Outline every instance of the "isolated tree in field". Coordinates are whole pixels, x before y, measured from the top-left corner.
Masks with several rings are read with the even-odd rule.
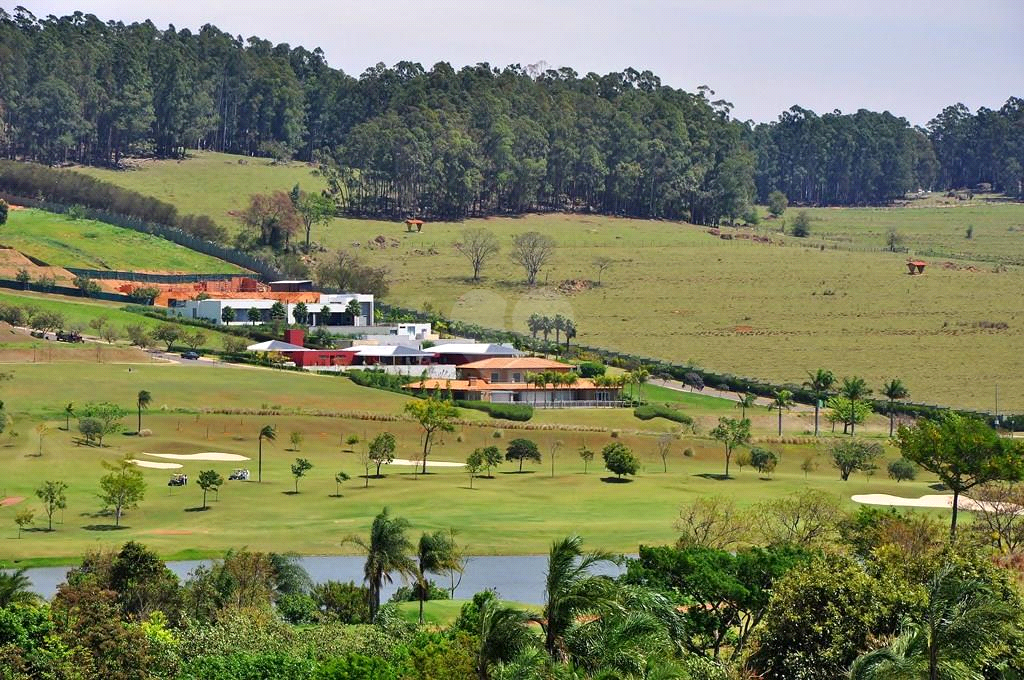
[[[299,302],[295,306],[292,313],[294,323],[298,325],[304,325],[307,323],[309,314],[307,305],[303,302]]]
[[[704,390],[705,384],[701,375],[695,372],[686,372],[683,377],[683,383],[691,388],[691,393],[695,388],[698,392]]]
[[[555,462],[557,454],[564,446],[564,441],[555,439],[549,444],[549,458],[551,462],[551,476],[553,479],[555,472]]]
[[[844,378],[839,392],[841,396],[849,400],[852,408],[852,414],[856,413],[858,403],[864,400],[871,394],[871,390],[867,386],[865,380],[859,377],[855,376],[848,378]],[[851,437],[854,433],[855,419],[851,419],[850,424],[850,431]]]
[[[982,421],[952,413],[945,413],[939,421],[920,420],[914,427],[901,426],[897,433],[897,441],[904,458],[937,476],[953,494],[952,513],[950,534],[956,536],[959,498],[962,494],[978,485],[997,480],[1017,481],[1024,477],[1024,446],[1019,441],[1002,438]]]
[[[123,511],[135,508],[145,497],[146,486],[142,473],[137,466],[127,460],[123,460],[116,463],[102,461],[102,466],[109,472],[100,479],[101,490],[99,497],[105,508],[113,508],[115,516],[115,526],[119,526]]]
[[[316,270],[318,281],[322,286],[328,286],[344,291],[356,291],[367,294],[371,294],[379,298],[385,297],[389,289],[388,277],[390,273],[384,268],[376,268],[363,264],[358,256],[343,250],[339,250],[324,259]]]
[[[512,261],[522,266],[525,271],[528,285],[535,285],[538,273],[549,263],[553,256],[556,244],[553,238],[534,231],[516,236],[513,240],[513,248],[511,256]]]
[[[262,450],[264,440],[272,442],[276,440],[276,428],[271,425],[264,425],[261,429],[258,435],[258,482],[262,482]]]
[[[619,480],[624,475],[635,475],[639,469],[639,461],[628,447],[619,442],[614,442],[605,446],[602,450],[602,457],[604,461],[606,469],[615,474]]]
[[[836,423],[842,423],[844,427],[844,434],[848,432],[850,427],[854,424],[862,424],[871,412],[871,406],[869,402],[863,401],[852,402],[843,396],[838,395],[828,398],[826,406],[829,410],[827,418],[832,424],[832,431],[835,432]]]
[[[518,438],[511,441],[506,448],[505,459],[511,462],[518,460],[519,464],[519,472],[522,473],[523,460],[531,460],[537,463],[541,463],[541,453],[535,442],[531,440],[522,438]]]
[[[221,316],[221,321],[225,324],[229,324],[233,323],[236,319],[236,314],[234,308],[227,306],[222,309]]]
[[[554,542],[551,546],[545,580],[545,602],[540,616],[533,619],[541,626],[545,649],[551,658],[563,662],[566,657],[564,638],[570,627],[580,621],[607,611],[614,607],[616,588],[614,581],[602,576],[595,576],[590,572],[596,567],[603,564],[618,564],[621,559],[611,553],[600,551],[583,553],[581,537],[573,535]]]
[[[181,330],[176,325],[170,324],[160,324],[152,335],[153,338],[162,342],[166,343],[168,352],[170,352],[174,343],[181,337]]]
[[[916,476],[917,465],[902,457],[900,459],[890,462],[887,469],[889,477],[897,482],[906,481],[912,481]]]
[[[335,475],[336,488],[336,492],[335,497],[341,497],[340,490],[340,485],[350,480],[352,478],[346,472],[342,471]]]
[[[141,420],[142,410],[150,405],[152,401],[151,393],[145,390],[140,390],[137,395],[137,413],[138,417],[137,424],[137,433],[141,433]]]
[[[462,567],[461,554],[454,542],[454,533],[442,530],[431,533],[422,534],[418,543],[416,555],[416,571],[415,576],[416,586],[419,603],[419,623],[424,624],[423,611],[424,603],[429,597],[430,584],[427,579],[428,574],[440,575]]]
[[[147,329],[140,324],[129,324],[125,327],[125,331],[130,343],[143,349],[150,347],[153,343],[153,338]]]
[[[594,450],[589,449],[585,444],[580,447],[579,452],[579,457],[583,460],[584,464],[584,473],[587,474],[588,468],[589,463],[594,460],[595,455]]]
[[[597,279],[596,283],[599,287],[602,282],[602,276],[604,272],[612,266],[615,262],[612,258],[605,256],[598,256],[593,259],[592,263],[597,272]]]
[[[18,526],[18,537],[20,540],[22,532],[34,524],[35,511],[29,508],[23,508],[16,513],[14,519],[15,524]]]
[[[267,195],[251,195],[249,204],[240,217],[243,225],[249,229],[251,239],[261,246],[269,246],[276,250],[285,246],[292,236],[300,227],[302,222],[288,194],[282,191],[277,191]]]
[[[309,251],[311,243],[311,232],[314,225],[319,224],[328,224],[335,213],[336,207],[332,199],[322,194],[301,192],[295,206],[300,217],[305,234],[305,252]]]
[[[70,418],[75,415],[74,404],[73,402],[69,402],[64,409],[64,413],[66,421],[65,431],[70,431]]]
[[[313,468],[313,464],[308,459],[302,458],[296,458],[294,463],[291,466],[291,470],[294,480],[295,488],[294,488],[296,495],[298,492],[298,485],[299,481],[307,472]]]
[[[466,459],[465,468],[470,477],[469,485],[471,490],[473,487],[473,481],[474,479],[484,467],[484,461],[482,452],[480,448],[476,448]]]
[[[782,425],[783,411],[790,409],[793,404],[792,393],[787,390],[783,389],[776,392],[769,407],[769,411],[773,409],[778,411],[778,435],[782,436]]]
[[[354,535],[345,540],[356,545],[366,552],[367,557],[364,567],[364,582],[368,585],[370,614],[371,621],[375,618],[380,606],[381,590],[384,584],[392,582],[391,573],[398,572],[403,579],[416,578],[417,567],[411,556],[416,551],[406,534],[410,524],[405,519],[391,516],[386,506],[374,519],[368,541]]]
[[[898,378],[894,378],[883,385],[882,393],[888,401],[889,422],[890,426],[889,431],[889,437],[892,438],[894,433],[895,414],[894,407],[895,401],[904,399],[909,397],[909,392],[903,383]]]
[[[191,350],[195,351],[205,344],[207,336],[203,331],[199,330],[194,330],[196,331],[183,333],[181,338],[183,343]]]
[[[810,215],[806,210],[801,210],[793,221],[793,236],[803,238],[809,236],[811,231],[811,219]]]
[[[382,465],[392,463],[394,459],[394,453],[397,447],[395,436],[388,432],[384,432],[376,436],[369,445],[369,455],[371,460],[376,466],[376,473],[375,477],[380,478],[381,476],[380,470]]]
[[[756,404],[756,394],[748,393],[737,394],[736,408],[741,408],[741,419],[745,419],[745,411],[749,408],[753,408]]]
[[[77,411],[77,415],[80,422],[80,431],[84,421],[93,421],[90,425],[101,447],[105,436],[120,431],[122,427],[120,420],[129,414],[127,410],[118,405],[107,402],[90,402]]]
[[[262,315],[261,310],[255,307],[250,307],[247,312],[247,319],[250,323],[250,325],[254,325],[262,321]]]
[[[42,503],[46,515],[48,520],[48,526],[47,531],[52,531],[52,521],[54,512],[59,509],[62,510],[66,508],[67,502],[65,491],[69,487],[62,481],[45,481],[40,487],[36,489],[35,493]]]
[[[300,451],[303,441],[304,441],[304,437],[302,433],[298,431],[292,431],[289,435],[289,441],[291,446],[291,450],[296,451]]]
[[[904,240],[902,234],[894,228],[890,228],[886,235],[886,246],[890,252],[896,252],[902,244]]]
[[[776,217],[780,216],[784,213],[788,206],[788,198],[782,191],[773,191],[768,196],[768,209],[770,214]]]
[[[748,443],[751,439],[750,422],[747,418],[738,420],[733,418],[720,417],[717,425],[710,433],[713,438],[723,443],[725,450],[725,477],[729,478],[729,466],[732,454],[737,446]]]
[[[102,422],[95,418],[87,417],[80,417],[78,420],[78,430],[83,437],[87,445],[92,445],[99,442],[101,438],[103,430],[103,426]]]
[[[454,432],[454,419],[458,417],[458,409],[449,402],[432,396],[424,400],[414,401],[406,404],[404,410],[418,422],[423,430],[422,469],[422,473],[426,474],[427,457],[429,455],[434,435],[438,432]]]
[[[111,324],[107,324],[102,329],[100,333],[100,337],[110,344],[112,344],[119,339],[121,333],[118,327]]]
[[[461,240],[455,244],[456,249],[470,262],[473,270],[473,281],[478,281],[480,272],[485,262],[500,251],[500,244],[494,233],[487,229],[481,228],[466,229],[461,236]]]
[[[774,451],[758,447],[754,447],[750,452],[750,461],[752,466],[763,476],[770,476],[777,466],[779,460],[778,455]]]
[[[657,441],[658,453],[663,462],[663,472],[667,473],[667,460],[669,456],[673,442],[678,439],[677,433],[672,432],[670,433],[664,433],[658,436]]]
[[[852,472],[869,470],[877,468],[874,461],[883,455],[884,450],[881,444],[861,439],[853,438],[846,440],[835,440],[829,446],[828,452],[832,459],[833,466],[839,471],[843,481],[847,481]]]
[[[808,380],[802,384],[811,394],[815,401],[815,436],[819,436],[819,414],[822,403],[828,398],[835,383],[835,377],[831,371],[820,368],[813,372],[808,372]]]
[[[497,467],[504,461],[504,456],[498,447],[492,445],[480,449],[483,466],[486,471],[486,475],[489,479],[492,475],[491,470]]]
[[[219,489],[224,483],[224,479],[222,475],[215,470],[204,470],[199,473],[197,482],[203,493],[203,509],[207,509],[207,494],[211,491],[219,494]]]
[[[35,430],[38,440],[38,449],[37,454],[40,458],[43,453],[43,444],[44,438],[49,429],[46,423],[41,423],[36,424]]]

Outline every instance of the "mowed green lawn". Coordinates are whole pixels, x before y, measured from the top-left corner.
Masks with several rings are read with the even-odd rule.
[[[887,492],[913,496],[930,493],[928,478],[898,485],[879,475],[871,480],[861,476],[843,484],[826,462],[821,444],[764,444],[780,452],[782,462],[772,480],[760,479],[751,469],[733,470],[734,480],[715,479],[725,468],[720,444],[704,436],[685,435],[673,444],[665,473],[657,451],[658,423],[635,420],[614,439],[611,432],[579,432],[595,411],[546,411],[551,417],[544,430],[505,430],[495,439],[496,423],[478,417],[439,437],[429,459],[460,462],[475,448],[492,444],[503,448],[517,435],[537,440],[544,458],[540,465],[526,464],[523,475],[509,462],[469,488],[469,477],[458,468],[437,468],[428,476],[413,475],[411,467],[385,467],[385,478],[365,481],[357,450],[342,443],[352,434],[364,441],[385,430],[396,434],[399,457],[411,458],[422,446],[418,424],[365,419],[357,414],[399,415],[407,398],[357,386],[344,379],[262,370],[221,367],[135,365],[130,373],[125,366],[80,364],[75,366],[29,365],[14,367],[14,379],[4,383],[4,399],[12,420],[0,441],[0,495],[27,499],[0,509],[0,552],[6,560],[67,561],[90,549],[139,539],[169,557],[217,554],[232,547],[299,552],[305,554],[337,554],[352,551],[341,542],[350,533],[365,534],[375,514],[384,506],[409,519],[415,532],[456,527],[471,554],[528,554],[544,552],[553,539],[572,532],[586,536],[590,545],[629,552],[639,544],[671,542],[679,505],[700,496],[724,494],[747,506],[812,485],[847,500],[854,493]],[[98,481],[103,472],[99,462],[150,453],[226,452],[251,457],[245,463],[178,461],[194,481],[203,469],[216,469],[225,475],[242,465],[257,473],[258,432],[265,424],[277,427],[277,441],[264,443],[263,483],[228,483],[206,511],[197,511],[203,493],[193,484],[181,489],[165,486],[171,471],[144,469],[148,490],[145,502],[124,517],[124,529],[109,529],[113,519],[99,514]],[[64,431],[63,405],[104,398],[131,408],[138,390],[150,390],[154,401],[142,420],[153,436],[110,435],[104,448],[80,446],[74,432]],[[12,518],[22,507],[40,507],[32,491],[47,478],[67,481],[69,504],[55,532],[29,531],[19,540]],[[586,472],[577,451],[584,445],[596,450],[617,439],[635,450],[643,467],[631,483],[610,483],[598,457]],[[315,464],[296,493],[289,466],[300,455]],[[760,439],[772,433],[774,414],[760,413],[754,423]],[[203,414],[178,411],[204,408],[245,409],[254,415]],[[806,478],[799,465],[812,455],[820,466]],[[336,496],[335,474],[342,470],[353,477]],[[304,435],[299,451],[290,450],[290,432]],[[41,457],[36,426],[46,421]],[[124,419],[126,432],[135,432],[135,413]],[[549,462],[555,451],[554,477]],[[693,410],[698,418],[714,415]]]
[[[239,267],[154,236],[87,219],[73,220],[63,215],[32,209],[10,211],[7,223],[0,234],[0,243],[53,266],[122,271],[157,272],[213,273],[242,272]]]

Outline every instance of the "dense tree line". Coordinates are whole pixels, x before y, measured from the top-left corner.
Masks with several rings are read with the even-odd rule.
[[[711,224],[744,216],[752,200],[778,189],[800,203],[861,204],[889,200],[911,190],[988,184],[1019,193],[1024,150],[1024,121],[1020,99],[1010,99],[1000,111],[979,110],[974,116],[962,104],[946,109],[923,131],[888,113],[816,114],[794,106],[774,123],[756,126],[731,119],[730,105],[703,87],[696,94],[665,86],[649,70],[580,75],[573,70],[479,64],[456,70],[442,61],[428,70],[416,62],[374,66],[356,78],[328,66],[321,51],[232,36],[208,24],[195,33],[142,23],[103,22],[88,13],[38,19],[21,7],[0,15],[0,155],[49,163],[118,164],[125,155],[183,156],[187,147],[321,163],[341,207],[350,214],[396,216],[412,214],[457,219],[476,214],[520,213],[532,210],[578,210]]]

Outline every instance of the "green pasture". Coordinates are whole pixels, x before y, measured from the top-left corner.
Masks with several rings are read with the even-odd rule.
[[[63,215],[32,209],[11,211],[7,223],[0,234],[0,242],[50,266],[123,271],[186,272],[220,273],[242,271],[239,267],[189,249],[158,237],[87,219],[72,220]]]
[[[461,612],[462,607],[467,604],[470,600],[432,600],[424,603],[424,620],[429,625],[441,627],[448,627],[455,623]],[[397,609],[405,620],[414,623],[419,621],[419,602],[403,602],[397,604]],[[527,611],[537,612],[539,607],[522,603],[502,601],[503,605]]]
[[[517,435],[536,440],[545,458],[540,465],[526,464],[522,475],[508,462],[487,479],[473,480],[458,468],[436,468],[426,477],[405,466],[384,467],[384,478],[365,480],[358,452],[367,439],[387,430],[398,438],[397,457],[412,458],[421,446],[419,426],[413,422],[372,420],[365,414],[400,415],[406,397],[356,386],[345,379],[247,368],[139,364],[134,366],[79,364],[72,367],[41,364],[13,367],[14,378],[3,383],[3,396],[11,420],[0,440],[0,495],[27,499],[0,509],[0,553],[7,562],[46,563],[72,560],[85,550],[139,539],[169,558],[214,555],[233,547],[334,555],[352,550],[342,543],[347,534],[365,534],[373,517],[384,505],[411,521],[414,532],[457,527],[468,550],[475,554],[528,554],[545,552],[552,539],[577,531],[593,545],[621,551],[634,550],[638,544],[671,542],[679,505],[700,496],[725,493],[746,506],[811,485],[846,499],[853,493],[886,492],[914,496],[930,492],[927,479],[897,485],[880,474],[873,479],[861,476],[843,484],[825,460],[822,442],[773,443],[774,414],[754,414],[757,440],[781,453],[781,465],[771,479],[760,479],[752,469],[733,469],[734,480],[717,480],[724,466],[721,446],[704,434],[686,434],[672,444],[666,473],[657,452],[658,423],[637,421],[626,409],[612,414],[633,426],[615,434],[641,458],[642,470],[631,483],[610,483],[598,457],[586,472],[577,452],[583,444],[596,451],[613,440],[613,432],[581,431],[596,410],[548,411],[544,430],[502,429],[479,414],[438,439],[429,460],[461,462],[473,448],[493,444],[503,448]],[[193,484],[182,489],[165,486],[171,470],[143,469],[149,487],[146,501],[125,516],[122,529],[111,529],[96,500],[102,461],[129,456],[163,462],[143,453],[227,452],[252,458],[245,463],[178,461],[194,481],[202,469],[216,469],[225,475],[242,465],[257,473],[258,431],[267,424],[277,427],[277,441],[264,443],[263,482],[229,482],[202,512],[202,492]],[[125,433],[110,435],[102,448],[80,445],[72,418],[72,432],[64,431],[63,407],[92,400],[112,400],[133,411],[124,419]],[[22,506],[39,507],[32,491],[45,479],[62,479],[70,485],[68,507],[54,533],[31,530],[18,539],[12,517]],[[153,436],[135,437],[134,396],[144,388],[154,398],[142,421]],[[290,465],[300,455],[315,464],[295,495]],[[334,475],[341,470],[352,476],[336,498]],[[810,455],[820,464],[806,479],[799,466]],[[303,433],[299,451],[289,450],[291,431]],[[245,415],[197,413],[206,408],[244,411]],[[41,455],[36,425],[46,422]],[[787,416],[786,427],[796,426],[803,413]],[[354,447],[343,443],[353,434],[363,441]],[[699,419],[713,417],[713,412],[692,411]],[[549,462],[555,451],[554,477]]]

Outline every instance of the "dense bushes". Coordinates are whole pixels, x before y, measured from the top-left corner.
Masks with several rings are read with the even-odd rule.
[[[645,404],[635,408],[633,412],[635,417],[645,421],[660,417],[685,425],[689,426],[693,424],[693,419],[684,413],[667,405],[657,404]]]
[[[532,417],[534,412],[533,407],[528,404],[517,404],[497,403],[478,401],[459,400],[454,403],[460,407],[482,411],[487,413],[493,418],[522,422],[529,421]]]
[[[346,372],[346,376],[355,384],[365,387],[372,387],[383,390],[390,391],[408,395],[408,392],[402,388],[412,380],[407,376],[388,373],[382,370],[351,370]]]

